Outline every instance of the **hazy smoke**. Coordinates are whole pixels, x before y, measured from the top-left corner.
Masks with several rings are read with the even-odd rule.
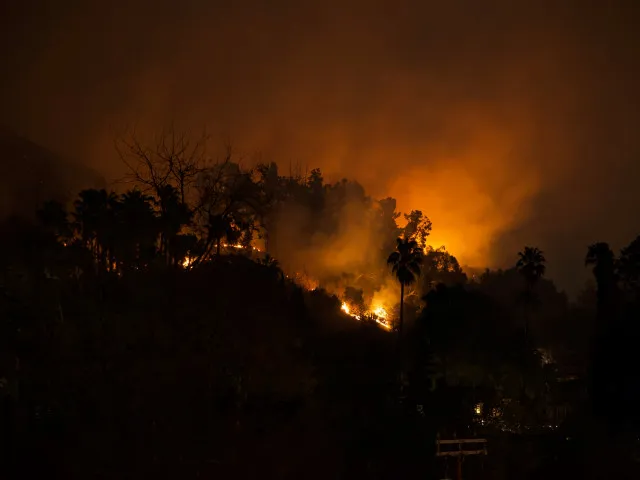
[[[315,212],[297,203],[286,203],[279,210],[279,214],[275,220],[275,229],[270,239],[269,248],[288,272],[299,272],[320,281],[322,286],[336,293],[340,293],[347,286],[365,286],[369,296],[383,281],[379,272],[385,267],[381,253],[382,239],[380,235],[376,215],[376,202],[365,195],[361,186],[352,182],[341,182],[333,186],[325,186],[325,208]],[[370,277],[370,282],[366,281],[361,277]]]
[[[510,265],[524,243],[537,245],[547,252],[549,271],[564,287],[577,285],[586,244],[604,238],[619,247],[637,234],[636,213],[629,207],[638,203],[639,144],[635,133],[640,122],[638,42],[634,30],[638,17],[635,2],[558,1],[344,2],[301,2],[119,1],[102,3],[39,1],[37,11],[26,2],[4,2],[0,46],[7,60],[1,93],[3,122],[56,150],[96,166],[110,178],[123,173],[112,147],[113,131],[134,122],[151,132],[170,119],[232,137],[246,153],[261,152],[264,159],[321,167],[327,179],[356,178],[376,197],[395,196],[403,212],[417,207],[432,217],[434,244],[444,244],[466,264]]]

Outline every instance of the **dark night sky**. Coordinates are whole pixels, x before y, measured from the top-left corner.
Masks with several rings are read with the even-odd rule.
[[[357,178],[373,195],[397,197],[400,209],[422,208],[434,221],[433,243],[444,244],[466,264],[499,266],[514,263],[516,253],[525,243],[540,246],[548,254],[549,272],[561,286],[573,289],[584,279],[583,256],[589,243],[605,239],[618,248],[640,233],[638,210],[640,170],[640,93],[640,55],[636,28],[640,20],[640,7],[633,1],[377,1],[226,1],[51,1],[7,0],[0,6],[0,48],[5,68],[0,82],[1,122],[52,149],[96,167],[110,178],[122,173],[112,146],[114,132],[133,122],[143,131],[151,131],[173,119],[185,128],[202,128],[231,137],[239,150],[249,155],[261,151],[263,158],[322,167],[330,181],[344,176]]]

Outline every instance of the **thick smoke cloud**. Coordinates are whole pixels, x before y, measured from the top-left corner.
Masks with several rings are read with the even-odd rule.
[[[170,1],[52,2],[4,2],[1,50],[6,60],[1,92],[2,122],[59,152],[83,160],[113,179],[123,173],[111,142],[118,130],[131,123],[151,132],[170,120],[232,138],[239,150],[278,162],[284,171],[290,163],[322,168],[327,180],[353,176],[375,197],[395,196],[401,210],[422,209],[434,220],[433,243],[446,245],[464,264],[500,266],[513,263],[516,251],[526,243],[539,246],[548,253],[549,273],[570,290],[579,285],[586,244],[603,238],[619,248],[638,233],[637,216],[631,206],[637,205],[640,144],[635,135],[640,121],[638,41],[633,29],[639,19],[635,2],[557,1],[346,2]]]

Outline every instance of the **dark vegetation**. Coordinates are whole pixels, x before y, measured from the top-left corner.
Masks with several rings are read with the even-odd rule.
[[[418,210],[406,215],[407,227],[398,228],[394,200],[371,201],[357,183],[344,181],[328,186],[317,169],[306,175],[280,176],[275,163],[245,170],[229,157],[215,163],[203,162],[200,145],[166,134],[152,150],[133,140],[121,146],[134,183],[121,194],[96,189],[82,190],[73,204],[41,202],[35,219],[8,216],[0,227],[0,423],[3,478],[427,478],[441,478],[443,465],[434,459],[435,436],[490,437],[490,456],[468,459],[468,478],[637,478],[636,451],[640,394],[635,351],[639,332],[640,236],[617,255],[604,242],[588,247],[585,264],[593,268],[595,284],[572,303],[545,276],[546,259],[539,249],[526,246],[514,260],[514,268],[469,278],[445,248],[428,248],[429,220]],[[340,288],[323,289],[337,280],[318,270],[319,288],[286,266],[288,249],[318,247],[317,236],[337,230],[346,206],[355,204],[370,214],[374,243],[365,246],[368,271],[342,271]],[[380,283],[385,270],[396,274],[401,304],[393,333],[340,312],[342,296],[364,304],[369,282]],[[296,238],[289,238],[282,222],[302,207]],[[266,252],[253,248],[259,238]]]

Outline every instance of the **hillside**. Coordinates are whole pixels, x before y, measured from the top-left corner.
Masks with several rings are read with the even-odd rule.
[[[66,159],[29,140],[22,137],[0,126],[0,163],[2,170],[0,177],[0,215],[5,216],[12,213],[31,214],[38,203],[45,199],[54,198],[64,200],[71,198],[82,188],[93,187],[101,187],[105,186],[105,180],[95,171]]]

